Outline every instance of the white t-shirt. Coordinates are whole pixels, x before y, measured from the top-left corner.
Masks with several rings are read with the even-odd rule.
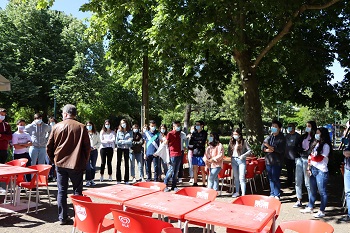
[[[20,133],[17,130],[12,136],[12,143],[13,145],[18,144],[25,144],[29,142],[31,142],[31,136],[27,133],[26,132]],[[14,154],[21,154],[29,152],[29,147],[21,149],[15,149],[13,146]]]
[[[328,157],[330,152],[330,148],[328,144],[326,143],[325,143],[322,150],[321,155],[324,157],[322,161],[318,162],[314,161],[311,160],[311,165],[315,167],[323,172],[328,172],[328,167],[327,165],[329,160]],[[319,145],[319,143],[317,143],[317,144],[314,149],[313,148],[312,154],[316,155],[317,153],[317,149]]]

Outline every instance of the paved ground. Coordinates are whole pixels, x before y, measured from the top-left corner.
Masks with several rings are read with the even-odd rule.
[[[52,182],[50,185],[50,191],[53,202],[51,207],[49,206],[47,196],[45,191],[41,191],[41,198],[42,204],[39,208],[37,214],[35,214],[34,207],[28,215],[25,210],[12,213],[6,213],[0,210],[0,233],[12,233],[47,232],[72,232],[72,226],[60,226],[57,221],[57,211],[56,198],[57,190],[56,183]],[[328,188],[329,194],[329,202],[326,211],[326,217],[321,220],[331,224],[334,228],[336,233],[350,233],[350,225],[346,223],[341,223],[337,221],[343,213],[341,207],[341,195],[343,187],[341,177],[331,177]],[[295,192],[291,189],[283,187],[283,194],[281,199],[282,205],[281,211],[277,221],[277,225],[281,221],[308,219],[313,219],[312,214],[300,214],[299,209],[291,208],[295,201]],[[231,193],[227,192],[226,186],[221,196],[217,197],[217,201],[228,202],[232,202]],[[267,195],[269,194],[267,189],[263,190],[261,185],[258,181],[257,184],[258,194]],[[197,233],[202,232],[201,228],[190,225],[189,232],[192,233]],[[115,181],[111,182],[96,182],[97,184],[96,188],[108,185],[115,184]],[[225,228],[216,227],[215,229],[217,233],[225,233]],[[184,182],[180,187],[189,186],[189,182]],[[71,204],[69,214],[73,216],[73,208]],[[24,202],[26,198],[23,193],[20,201]],[[115,164],[113,167],[114,171],[113,176],[115,180]],[[250,187],[247,185],[247,194],[249,194]],[[4,195],[0,196],[0,202],[2,202]],[[316,210],[318,207],[320,202],[316,202]],[[116,156],[112,159],[116,164]],[[96,165],[100,166],[100,161],[98,161]],[[96,179],[100,178],[98,173]],[[104,200],[95,200],[99,202]],[[107,232],[113,232],[112,230]]]

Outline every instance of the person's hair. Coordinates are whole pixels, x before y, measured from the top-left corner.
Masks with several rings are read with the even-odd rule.
[[[64,113],[68,113],[67,114],[73,117],[77,116],[77,110],[76,106],[75,106],[71,104],[67,104],[62,108],[62,112]]]
[[[231,138],[229,143],[229,147],[232,152],[233,152],[234,148],[236,144],[237,141],[238,143],[237,151],[239,155],[240,154],[242,150],[243,146],[244,139],[242,134],[242,130],[240,128],[236,128],[232,131]],[[233,138],[233,133],[235,133],[239,134],[239,139],[237,140]]]
[[[203,126],[205,125],[204,121],[200,120],[195,122],[196,123],[198,123]]]
[[[151,120],[150,119],[149,124],[155,124],[157,123],[153,120]]]
[[[138,124],[134,124],[132,127],[132,129],[139,128],[139,125]]]
[[[306,123],[311,125],[311,130],[310,134],[311,140],[310,140],[311,142],[314,138],[315,132],[316,134],[317,126],[315,121],[306,121],[308,122]],[[306,132],[302,135],[302,139],[304,139],[308,137],[308,132]]]
[[[34,118],[35,119],[37,119],[42,118],[42,114],[40,113],[35,113]]]
[[[172,125],[173,123],[173,125],[176,124],[176,125],[180,124],[181,126],[181,122],[179,121],[173,121]]]
[[[144,124],[142,128],[142,129],[146,127],[147,130],[149,130],[149,125],[148,124]]]
[[[119,126],[118,127],[119,132],[120,131],[124,131],[124,128],[120,125],[123,123],[121,123],[123,120],[126,124],[125,132],[126,131],[130,131],[130,126],[127,120],[125,119],[121,119],[120,122]]]
[[[277,124],[279,128],[282,128],[282,123],[281,122],[277,120],[273,120],[272,123],[273,124]]]
[[[219,134],[215,132],[212,132],[209,134],[213,136],[213,141],[209,143],[210,145],[215,146],[216,146],[220,143]]]
[[[107,132],[107,128],[105,126],[106,123],[108,122],[110,125],[111,126],[110,120],[108,119],[107,118],[104,122],[103,126],[102,127],[102,131]],[[111,130],[111,127],[108,129]]]
[[[0,112],[5,112],[6,114],[7,110],[4,108],[0,108]]]
[[[324,144],[328,144],[330,148],[330,154],[332,151],[332,145],[330,136],[327,128],[322,127],[317,129],[318,130],[322,133],[321,134],[319,144],[319,145],[316,151],[317,151],[317,155],[320,155],[322,152]],[[312,151],[314,149],[317,144],[318,141],[316,139],[313,143],[312,147]]]
[[[58,123],[57,119],[53,116],[52,115],[49,119],[49,122],[51,120],[57,124]]]
[[[26,123],[27,122],[23,119],[19,119],[18,121],[17,119],[16,125],[17,125],[22,122]]]
[[[92,130],[91,130],[93,134],[96,134],[96,129],[94,123],[91,121],[87,121],[85,125],[90,124],[91,124],[92,128]]]
[[[168,130],[166,125],[165,124],[161,124],[159,128],[159,132],[163,135],[161,136],[166,136],[168,134]],[[165,129],[165,133],[162,133],[161,130],[162,127],[166,128]]]
[[[290,125],[293,129],[294,127],[295,129],[296,125],[295,123],[288,123],[288,128]]]

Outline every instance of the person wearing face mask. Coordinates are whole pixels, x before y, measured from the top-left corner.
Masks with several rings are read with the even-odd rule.
[[[161,144],[166,142],[166,139],[168,132],[167,126],[165,124],[161,124],[159,128],[160,133],[159,137],[160,143]],[[164,177],[167,174],[168,170],[168,166],[167,164],[161,156],[159,158],[159,164],[158,164],[160,172],[158,179],[161,180],[162,173],[162,169],[164,173]]]
[[[318,192],[321,200],[320,209],[313,217],[318,218],[322,218],[326,215],[324,213],[327,203],[328,197],[326,188],[327,186],[329,176],[328,169],[328,165],[329,157],[332,153],[332,146],[330,136],[327,128],[322,127],[317,129],[315,136],[315,140],[311,147],[311,153],[308,158],[308,166],[307,171],[310,176],[310,194],[308,206],[300,212],[304,213],[313,213],[313,210]]]
[[[12,133],[10,125],[6,122],[5,121],[6,113],[7,113],[6,109],[2,108],[0,108],[0,163],[2,164],[6,163],[8,155],[8,150],[9,142],[12,138]]]
[[[50,170],[48,179],[50,180],[48,181],[55,181],[56,179],[55,170],[55,166],[56,165],[52,164],[51,163],[52,167]],[[53,116],[52,115],[49,119],[48,124],[51,128],[52,131],[53,126],[58,123],[57,119]],[[45,159],[46,164],[50,164],[50,159],[49,161],[48,155]],[[47,135],[47,139],[49,136],[49,132]]]
[[[96,185],[94,181],[95,177],[96,167],[96,163],[98,155],[98,148],[100,147],[101,143],[100,136],[98,132],[96,130],[94,123],[90,121],[87,121],[85,125],[86,125],[86,129],[88,130],[88,134],[89,136],[91,149],[89,158],[86,169],[86,173],[85,178],[87,187]]]
[[[192,184],[193,184],[194,181],[193,176],[193,169],[192,160],[193,154],[193,150],[191,150],[190,151],[189,146],[188,144],[192,136],[192,135],[195,131],[195,126],[191,126],[190,131],[190,132],[187,136],[187,154],[188,158],[189,172],[190,178],[189,183]]]
[[[263,143],[262,148],[263,152],[265,152],[265,156],[266,168],[268,175],[270,186],[270,196],[280,200],[280,177],[285,150],[285,144],[286,144],[284,135],[281,132],[282,123],[273,119],[271,129],[271,135],[266,138]]]
[[[181,144],[183,140],[187,136],[182,136],[181,131],[181,125],[180,121],[174,121],[173,124],[173,130],[168,133],[166,138],[166,142],[164,143],[167,143],[169,147],[169,152],[170,160],[168,166],[168,171],[164,180],[164,182],[167,186],[168,181],[172,176],[172,182],[171,189],[167,187],[165,190],[167,192],[171,190],[177,191],[178,190],[176,186],[177,184],[178,179],[178,175],[182,159],[182,149]]]
[[[132,182],[140,181],[144,182],[144,172],[143,165],[144,163],[142,155],[142,146],[144,142],[143,141],[142,135],[139,131],[139,126],[135,124],[132,126],[133,134],[132,146],[130,148],[130,155],[129,153],[130,159],[130,171],[132,178]],[[135,176],[135,159],[137,162],[137,166],[138,164],[140,178],[137,180]]]
[[[12,135],[12,139],[13,149],[14,159],[17,159],[24,158],[28,159],[26,166],[31,166],[31,158],[29,155],[29,148],[32,144],[31,138],[29,134],[24,131],[25,129],[25,120],[21,119],[19,120],[18,120],[16,124],[17,126],[17,131]],[[28,183],[31,179],[31,175],[29,174],[25,176]]]
[[[149,130],[147,130],[144,134],[144,138],[143,138],[145,142],[144,145],[144,159],[146,160],[147,170],[147,181],[151,181],[152,179],[152,171],[151,166],[153,161],[154,173],[154,181],[158,181],[160,170],[158,164],[159,166],[159,158],[158,156],[154,156],[155,152],[157,151],[159,147],[160,140],[159,138],[160,134],[157,129],[156,123],[154,120],[150,120],[149,123]]]
[[[45,161],[47,156],[46,151],[46,147],[48,136],[49,136],[51,131],[51,127],[47,124],[42,121],[42,114],[38,113],[37,112],[34,116],[34,121],[30,124],[25,127],[25,131],[30,134],[32,141],[32,145],[29,149],[29,154],[31,158],[32,162],[32,165],[41,164],[45,164]]]
[[[143,163],[145,174],[148,174],[147,162],[146,161],[144,158],[145,158],[145,153],[144,155],[145,150],[145,146],[143,143],[142,148],[142,152],[141,150],[142,155]],[[144,124],[142,128],[142,132],[140,132],[142,135],[143,140],[145,137],[145,132],[149,130],[149,126],[148,124]]]
[[[285,161],[285,163],[287,171],[287,183],[288,187],[292,187],[295,179],[295,170],[296,164],[294,159],[298,157],[297,150],[297,142],[299,141],[300,135],[295,130],[295,124],[293,123],[289,123],[287,128],[288,134],[285,136],[286,140]]]
[[[297,143],[297,151],[298,153],[295,159],[296,168],[295,171],[295,187],[297,200],[293,207],[294,208],[298,208],[303,207],[302,200],[302,195],[303,191],[302,188],[304,183],[307,190],[309,200],[310,196],[310,177],[307,171],[308,163],[308,157],[311,153],[311,146],[315,140],[314,136],[316,132],[317,128],[315,121],[308,121],[306,124],[305,134],[301,135]]]
[[[219,186],[219,182],[218,175],[221,170],[223,166],[224,150],[223,146],[220,142],[219,135],[216,133],[212,132],[209,137],[209,145],[206,149],[203,159],[206,165],[209,169],[208,188],[213,189],[217,191]]]
[[[229,154],[231,158],[231,162],[233,173],[234,180],[236,191],[232,196],[232,197],[237,198],[240,194],[240,189],[243,197],[245,195],[246,187],[245,177],[246,169],[246,157],[250,155],[251,154],[251,150],[249,145],[247,141],[243,138],[242,132],[240,128],[235,128],[237,129],[233,130],[228,149],[228,154]]]
[[[117,156],[117,170],[116,175],[117,183],[120,183],[122,179],[121,176],[121,168],[122,156],[124,159],[124,180],[125,184],[129,184],[129,151],[132,144],[133,135],[129,125],[126,119],[122,119],[119,126],[116,134]]]
[[[198,186],[197,180],[198,176],[198,169],[201,169],[202,175],[202,182],[203,180],[202,186],[205,187],[206,185],[205,164],[203,160],[203,158],[205,151],[205,147],[207,142],[207,138],[208,134],[207,133],[204,129],[204,122],[202,121],[196,121],[195,124],[196,131],[193,133],[189,142],[189,150],[193,150],[192,165],[193,165],[194,181],[193,186]]]
[[[115,141],[116,135],[115,131],[111,130],[111,125],[109,119],[105,120],[104,124],[100,133],[100,138],[101,142],[100,149],[101,162],[100,177],[100,182],[104,181],[104,172],[107,161],[107,168],[109,177],[109,181],[112,181],[112,162],[113,154],[115,146]]]

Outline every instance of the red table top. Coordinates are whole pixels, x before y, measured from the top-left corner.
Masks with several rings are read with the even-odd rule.
[[[116,202],[121,205],[126,201],[143,196],[157,192],[159,192],[159,190],[151,189],[147,188],[128,185],[116,184],[118,185],[114,185],[100,188],[91,188],[84,191],[83,190],[83,194],[94,197],[110,200]]]
[[[37,170],[25,167],[13,166],[1,166],[0,169],[0,176],[8,176],[24,174],[30,174],[39,172]]]
[[[179,219],[183,219],[184,215],[189,212],[204,205],[210,201],[206,200],[177,194],[164,192],[158,192],[145,196],[141,197],[125,202],[124,205],[128,207],[136,208],[142,210],[164,215],[175,218]]]
[[[270,209],[266,209],[242,205],[228,203],[222,202],[214,201],[203,206],[185,215],[184,217],[186,220],[195,221],[228,228],[232,228],[238,230],[250,232],[258,232],[262,231],[264,227],[270,220],[274,218],[275,214],[275,210]]]

